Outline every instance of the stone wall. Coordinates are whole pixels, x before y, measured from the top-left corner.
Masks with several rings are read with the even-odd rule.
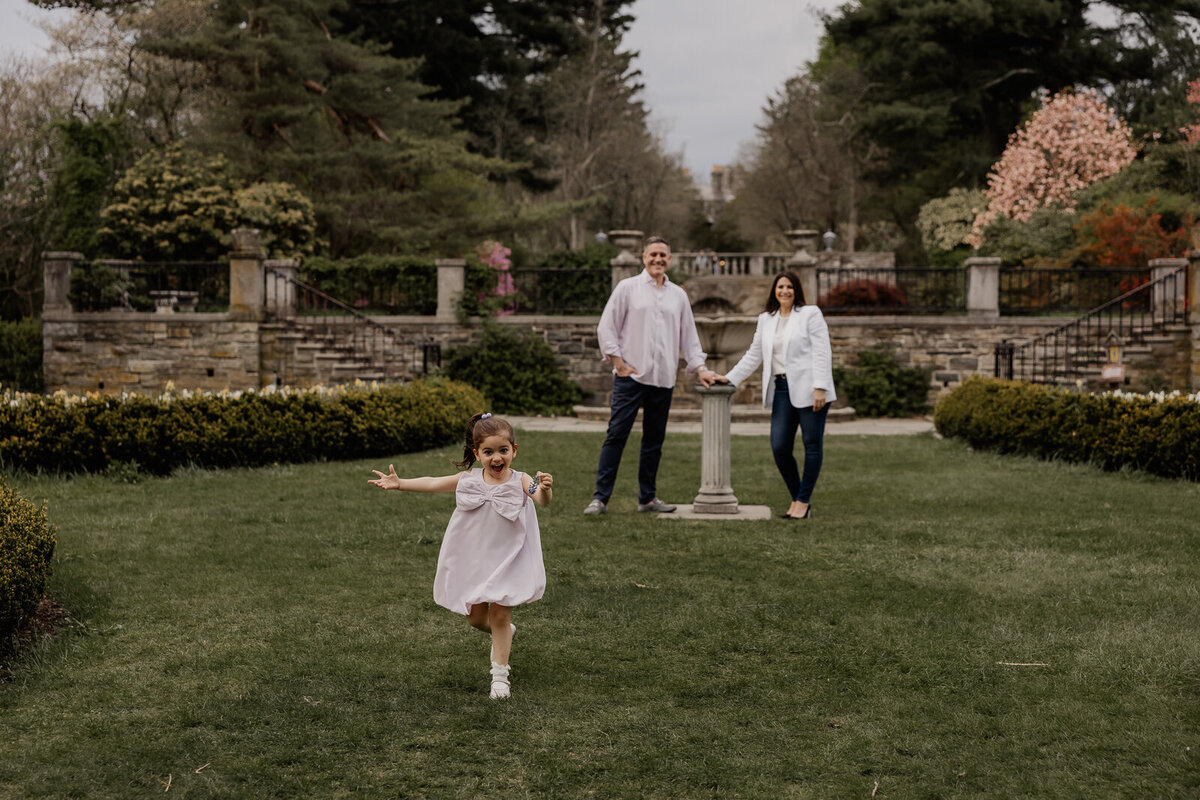
[[[214,390],[259,386],[259,334],[257,322],[236,319],[227,314],[178,313],[164,314],[111,311],[87,313],[45,312],[43,319],[44,370],[46,390],[156,393],[170,381],[180,388]]]
[[[260,387],[280,383],[302,386],[329,380],[309,343],[279,323],[250,320],[227,314],[102,312],[96,313],[48,312],[44,318],[45,373],[47,390],[157,393],[170,381],[180,388],[216,390]],[[858,353],[882,342],[894,347],[901,364],[931,369],[930,402],[974,374],[993,375],[995,346],[1002,338],[1022,342],[1065,322],[1065,318],[974,320],[964,317],[828,317],[835,366],[855,366]],[[607,405],[612,372],[600,359],[595,330],[598,317],[509,316],[496,319],[496,323],[536,334],[554,350],[570,377],[583,387],[590,405]],[[1193,331],[1181,329],[1176,335],[1161,337],[1142,347],[1126,349],[1127,387],[1134,390],[1188,387],[1189,373],[1200,368],[1194,363]],[[471,342],[478,335],[479,322],[463,325],[430,317],[378,317],[374,319],[391,329],[401,350],[411,353],[409,376],[419,375],[421,345],[432,340],[445,351]],[[730,353],[709,352],[709,366],[722,373],[729,370],[744,351],[755,326],[753,316],[732,321],[743,329]],[[680,370],[675,401],[686,406],[698,405],[693,378]],[[734,403],[759,403],[761,384],[757,373],[735,394]],[[703,341],[715,341],[709,329],[715,321],[699,320]],[[853,404],[853,398],[843,397],[839,404]]]

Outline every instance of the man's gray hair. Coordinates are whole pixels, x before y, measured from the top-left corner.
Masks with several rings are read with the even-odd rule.
[[[643,252],[651,246],[651,245],[660,243],[666,245],[669,250],[671,247],[669,241],[660,236],[651,236],[646,239],[643,248]]]

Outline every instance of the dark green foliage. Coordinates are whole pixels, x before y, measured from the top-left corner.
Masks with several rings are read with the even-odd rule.
[[[534,163],[539,150],[534,143],[545,137],[550,109],[545,105],[546,75],[570,57],[584,51],[588,44],[581,20],[598,20],[603,33],[618,38],[633,19],[623,11],[630,1],[596,3],[592,0],[544,0],[535,4],[522,0],[416,0],[386,4],[360,0],[335,9],[338,18],[361,39],[388,43],[388,54],[400,59],[422,59],[416,77],[431,88],[435,98],[466,102],[459,113],[476,151],[499,158]],[[535,171],[527,169],[520,174],[525,183],[542,188],[546,186],[535,178]]]
[[[601,243],[592,241],[586,244],[583,248],[576,250],[567,249],[555,251],[545,256],[535,267],[550,269],[598,269],[609,270],[611,260],[619,254],[619,248],[609,243]]]
[[[437,269],[434,259],[421,257],[362,255],[351,259],[335,260],[318,257],[304,260],[299,278],[342,302],[371,313],[432,315],[436,313],[437,301]]]
[[[44,595],[56,543],[56,528],[47,522],[45,507],[38,508],[8,486],[4,477],[0,475],[0,652],[8,651],[11,638],[21,627],[27,616],[33,612]]]
[[[857,415],[863,417],[907,417],[925,413],[928,409],[928,395],[930,384],[930,370],[914,367],[901,367],[892,348],[885,344],[858,353],[858,366],[854,368],[834,368],[834,381],[838,396],[855,409]]]
[[[41,392],[43,388],[43,348],[41,319],[29,318],[24,320],[11,322],[0,321],[0,387],[25,392]]]
[[[448,351],[443,366],[448,377],[476,387],[486,395],[494,412],[513,414],[566,414],[582,399],[580,386],[567,378],[552,349],[537,335],[484,322],[477,342]]]
[[[185,395],[76,397],[5,394],[0,410],[0,463],[30,471],[99,472],[114,468],[124,476],[132,463],[149,474],[164,474],[188,464],[217,468],[380,456],[421,450],[458,440],[467,419],[483,405],[483,397],[471,387],[440,379],[383,387]]]
[[[973,377],[938,402],[934,412],[935,425],[942,436],[962,438],[974,448],[1074,462],[1089,463],[1106,470],[1136,469],[1165,477],[1200,481],[1200,403],[1182,396],[1168,397],[1160,401],[1149,397],[1088,394],[1024,383]]]
[[[457,104],[427,100],[429,89],[415,79],[419,64],[404,53],[405,61],[385,54],[382,47],[348,35],[337,19],[347,6],[340,0],[236,0],[215,5],[203,28],[172,38],[143,37],[142,44],[152,50],[208,69],[212,105],[197,138],[228,158],[235,171],[246,181],[285,181],[297,187],[314,203],[318,232],[333,258],[371,252],[454,252],[472,241],[500,212],[486,177],[506,171],[508,165],[467,153],[464,136],[453,127]],[[506,221],[515,219],[510,209],[503,209]],[[371,30],[372,39],[386,31]]]
[[[60,161],[50,192],[52,221],[51,240],[57,250],[80,252],[90,256],[96,254],[101,211],[107,203],[118,173],[125,165],[124,160],[131,149],[122,129],[122,121],[117,118],[103,118],[93,121],[72,117],[54,125],[59,134]]]

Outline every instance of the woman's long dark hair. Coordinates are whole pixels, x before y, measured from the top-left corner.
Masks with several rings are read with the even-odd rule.
[[[786,271],[776,275],[775,279],[772,284],[765,306],[765,313],[777,313],[780,309],[780,305],[776,296],[776,287],[781,278],[788,278],[794,290],[795,297],[794,306],[802,306],[806,304],[804,293],[797,275],[791,271]]]

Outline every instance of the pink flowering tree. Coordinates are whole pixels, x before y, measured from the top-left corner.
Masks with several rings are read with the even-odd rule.
[[[1188,83],[1186,99],[1189,104],[1200,106],[1200,78],[1199,78]],[[1200,120],[1192,125],[1182,128],[1181,130],[1187,142],[1192,143],[1200,142]]]
[[[1010,137],[1007,147],[988,177],[987,208],[976,217],[968,243],[979,248],[986,225],[999,216],[1025,223],[1038,209],[1057,205],[1068,211],[1074,211],[1073,197],[1082,189],[1118,172],[1134,160],[1136,152],[1128,125],[1113,113],[1093,88],[1077,92],[1064,91],[1044,99],[1042,107]]]
[[[483,264],[490,266],[499,271],[496,287],[492,294],[496,297],[504,297],[516,294],[516,289],[512,276],[508,271],[511,266],[511,249],[504,247],[501,243],[489,240],[482,243],[478,246],[476,252],[479,259]],[[509,315],[514,313],[515,309],[514,304],[510,304],[497,311],[497,315]]]

